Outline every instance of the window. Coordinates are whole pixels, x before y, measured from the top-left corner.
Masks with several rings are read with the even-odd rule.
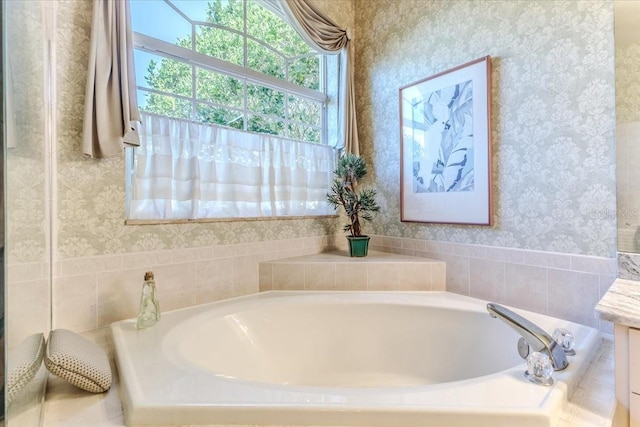
[[[138,100],[144,121],[140,130],[142,146],[133,150],[128,161],[128,219],[193,219],[198,218],[324,215],[334,213],[326,204],[326,193],[330,185],[335,156],[332,147],[337,125],[338,57],[319,54],[308,46],[289,24],[256,0],[131,0],[131,17],[134,34],[136,77],[138,88]]]

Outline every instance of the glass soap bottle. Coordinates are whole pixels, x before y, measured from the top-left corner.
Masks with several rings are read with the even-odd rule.
[[[150,271],[145,273],[140,303],[140,307],[136,325],[137,329],[147,328],[154,325],[160,318],[160,311],[158,302],[155,295],[156,285],[153,272]]]

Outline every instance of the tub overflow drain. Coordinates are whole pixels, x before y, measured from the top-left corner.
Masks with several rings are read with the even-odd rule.
[[[520,338],[518,341],[517,346],[519,355],[524,359],[525,359],[529,356],[530,352],[530,348],[528,344],[524,338]]]

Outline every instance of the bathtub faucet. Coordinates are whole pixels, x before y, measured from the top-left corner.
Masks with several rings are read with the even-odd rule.
[[[521,335],[526,341],[531,348],[535,351],[547,354],[551,361],[553,368],[557,371],[565,369],[568,365],[567,358],[565,352],[559,344],[547,333],[542,329],[530,321],[508,309],[498,304],[492,303],[487,303],[487,309],[491,317],[498,318],[503,321]]]

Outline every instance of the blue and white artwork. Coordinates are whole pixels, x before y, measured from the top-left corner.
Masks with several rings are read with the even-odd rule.
[[[474,192],[473,101],[473,81],[470,80],[425,94],[411,101],[411,117],[403,117],[411,123],[410,135],[406,135],[412,139],[413,193]]]
[[[401,221],[449,224],[491,225],[493,216],[491,208],[491,99],[491,56],[487,56],[432,75],[399,88],[401,163],[400,178],[401,192]]]

